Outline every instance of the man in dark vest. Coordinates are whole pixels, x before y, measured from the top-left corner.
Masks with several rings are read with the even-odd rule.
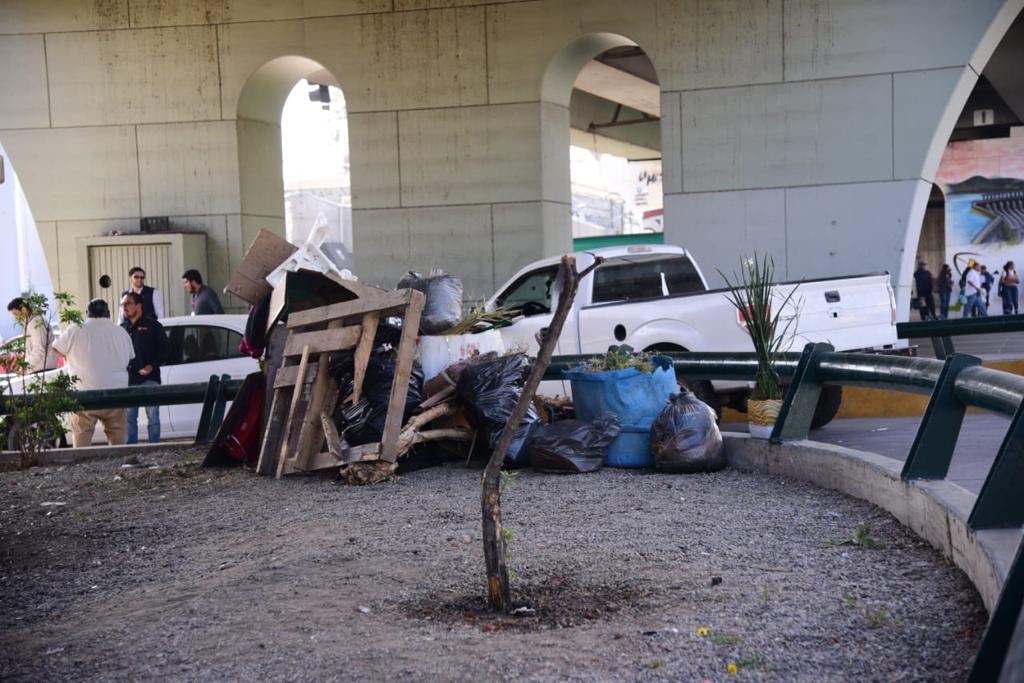
[[[169,343],[162,326],[156,319],[143,315],[142,296],[129,290],[122,298],[121,305],[125,319],[121,326],[131,338],[135,354],[128,366],[128,380],[129,386],[161,384],[160,366],[164,363],[168,355]],[[159,406],[146,406],[148,422],[147,429],[149,442],[154,443],[160,440]],[[132,444],[138,441],[138,407],[132,407],[127,409],[127,443]]]
[[[149,318],[158,319],[165,317],[162,295],[159,290],[145,285],[146,277],[145,270],[138,266],[130,268],[129,275],[130,287],[122,292],[121,297],[130,292],[138,294],[142,300],[142,315]],[[124,309],[122,309],[118,319],[119,324],[125,321]]]

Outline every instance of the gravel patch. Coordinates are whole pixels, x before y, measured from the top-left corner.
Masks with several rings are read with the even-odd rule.
[[[987,617],[979,597],[964,575],[886,513],[866,503],[798,481],[726,470],[712,475],[671,475],[608,469],[589,475],[561,476],[521,472],[503,498],[505,525],[514,529],[510,566],[515,572],[514,603],[531,610],[524,616],[497,615],[486,609],[480,529],[479,470],[453,464],[406,474],[396,482],[357,489],[320,476],[274,481],[239,470],[202,470],[196,450],[141,455],[142,467],[124,468],[117,460],[0,474],[0,670],[5,680],[272,679],[290,680],[499,679],[535,680],[808,681],[963,680],[979,645]]]

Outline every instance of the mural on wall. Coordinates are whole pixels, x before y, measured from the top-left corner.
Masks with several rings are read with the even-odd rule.
[[[1014,261],[1020,270],[1024,260],[1024,135],[1015,137],[956,142],[950,143],[946,148],[936,179],[945,196],[946,262],[950,264],[958,278],[970,258],[988,266],[989,272],[1001,271],[1006,261]]]

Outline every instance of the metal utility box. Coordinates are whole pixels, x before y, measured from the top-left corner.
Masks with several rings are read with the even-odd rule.
[[[87,268],[82,269],[87,273],[89,298],[103,298],[110,306],[112,316],[116,318],[121,294],[129,285],[128,270],[136,265],[146,271],[146,284],[161,291],[166,317],[191,314],[190,298],[183,288],[181,276],[184,271],[191,268],[198,269],[205,278],[209,276],[205,233],[161,233],[156,234],[134,234],[118,236],[84,237],[78,239],[78,252]]]

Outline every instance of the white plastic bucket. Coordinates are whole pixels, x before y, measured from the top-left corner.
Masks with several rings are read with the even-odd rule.
[[[501,354],[505,352],[501,336],[496,329],[476,334],[454,335],[445,336],[439,335],[424,335],[419,337],[418,342],[420,354],[420,361],[425,380],[430,380],[452,364],[475,355],[495,351]]]

